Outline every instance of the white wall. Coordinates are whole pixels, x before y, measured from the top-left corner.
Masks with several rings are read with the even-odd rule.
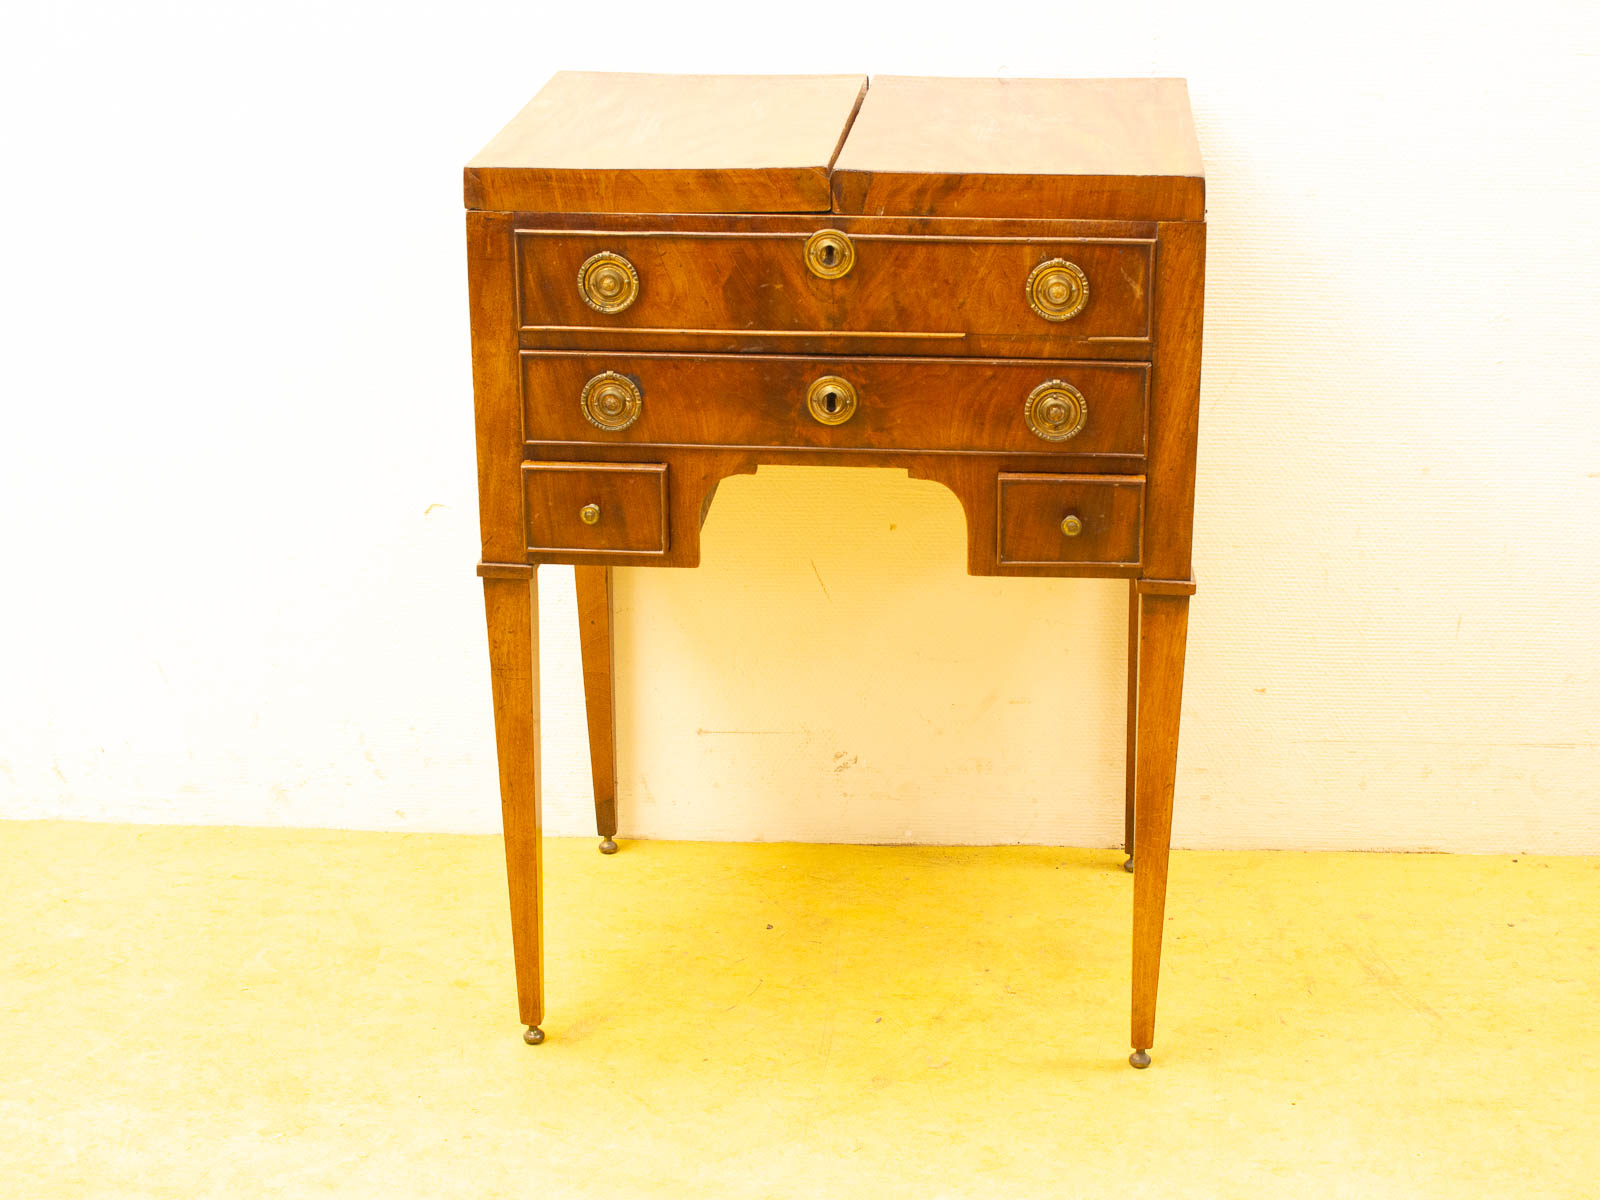
[[[0,48],[8,178],[0,193],[0,397],[0,815],[483,830],[498,826],[479,592],[459,167],[556,68],[1188,76],[1209,171],[1210,267],[1194,606],[1175,837],[1183,845],[1600,851],[1600,405],[1597,401],[1600,47],[1595,4],[1286,6],[989,4],[957,9],[854,4],[844,25],[753,5],[65,4],[8,5]],[[1113,843],[1120,826],[1122,588],[1103,582],[968,580],[954,499],[890,473],[783,470],[728,482],[711,511],[700,572],[621,572],[617,582],[624,830],[665,836]],[[569,571],[546,571],[547,822],[556,833],[591,829]]]

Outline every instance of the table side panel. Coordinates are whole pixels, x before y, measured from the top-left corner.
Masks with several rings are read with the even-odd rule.
[[[1145,509],[1145,574],[1151,578],[1184,581],[1192,577],[1192,539],[1203,318],[1206,227],[1202,221],[1161,225],[1157,252],[1156,333],[1150,395],[1150,435],[1147,472],[1149,479]]]
[[[468,212],[466,220],[471,341],[482,559],[488,562],[518,562],[524,554],[523,499],[519,470],[522,457],[522,419],[517,355],[512,220],[507,214]]]

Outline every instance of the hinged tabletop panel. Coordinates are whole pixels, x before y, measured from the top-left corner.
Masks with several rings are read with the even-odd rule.
[[[757,213],[829,211],[831,204],[829,172],[867,85],[865,76],[694,76],[561,72],[465,168],[465,198],[468,209],[558,212]]]
[[[875,76],[833,170],[834,211],[852,214],[1156,220],[1199,220],[1204,218],[1204,174],[1183,79],[957,79]]]

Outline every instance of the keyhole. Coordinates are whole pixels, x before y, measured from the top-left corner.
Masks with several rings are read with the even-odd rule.
[[[825,266],[833,266],[837,257],[837,252],[835,246],[830,243],[825,243],[821,248],[820,254],[822,261]]]
[[[838,394],[834,391],[830,389],[824,393],[824,405],[826,409],[831,415],[838,411]]]

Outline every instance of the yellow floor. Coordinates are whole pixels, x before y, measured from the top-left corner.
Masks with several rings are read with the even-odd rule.
[[[549,1041],[529,1049],[516,1022],[498,838],[11,822],[0,827],[6,913],[0,922],[0,1193],[9,1197],[917,1197],[1588,1197],[1600,1193],[1600,860],[1188,852],[1174,856],[1162,1002],[1152,1069],[1126,1066],[1130,883],[1113,852],[628,842],[610,859],[585,840],[548,843]]]

